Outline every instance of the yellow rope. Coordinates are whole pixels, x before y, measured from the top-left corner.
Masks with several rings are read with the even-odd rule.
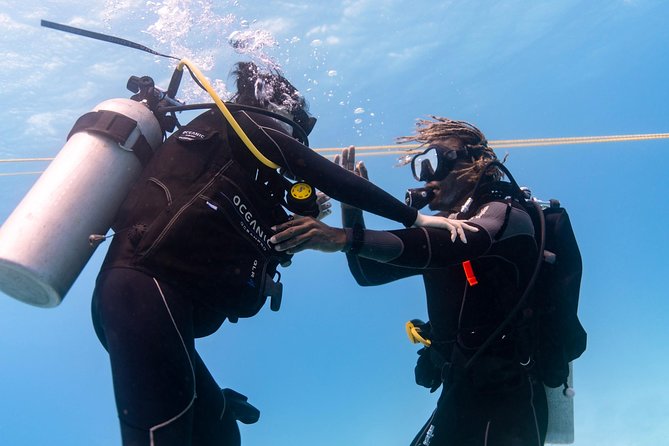
[[[17,158],[13,159],[0,159],[0,163],[13,163],[26,162],[47,161],[51,161],[55,158]]]
[[[502,140],[495,140],[489,141],[490,146],[495,149],[536,147],[557,145],[602,143],[632,141],[663,139],[669,139],[669,133],[656,133],[652,134],[643,134],[596,136],[570,137]],[[410,154],[422,145],[416,144],[408,144],[396,145],[356,146],[356,153],[362,156],[404,155]],[[341,152],[342,147],[333,147],[331,148],[318,148],[313,150],[322,154],[337,154]]]
[[[489,141],[490,146],[496,149],[520,148],[580,144],[605,143],[662,139],[669,139],[669,133],[655,133],[651,134],[642,134],[595,136],[568,137],[500,140]],[[406,155],[414,153],[421,146],[417,144],[408,144],[398,145],[356,146],[356,155],[362,157],[396,155]],[[55,158],[15,158],[13,159],[0,159],[0,163],[14,163],[27,162],[50,161]],[[316,148],[313,150],[323,155],[331,157],[341,152],[342,147],[332,147],[330,148]],[[17,172],[13,173],[0,173],[0,176],[8,176],[38,174],[43,172]]]
[[[0,177],[18,176],[25,175],[38,175],[44,172],[42,171],[33,171],[31,172],[16,172],[4,173],[0,173]]]

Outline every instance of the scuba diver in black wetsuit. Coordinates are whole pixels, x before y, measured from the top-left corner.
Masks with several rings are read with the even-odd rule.
[[[238,107],[233,114],[246,136],[262,149],[262,154],[282,169],[278,171],[263,164],[218,110],[207,111],[173,133],[152,157],[118,211],[113,227],[116,233],[98,277],[92,303],[92,313],[96,333],[109,354],[116,401],[124,446],[223,446],[241,444],[237,422],[254,423],[260,414],[243,396],[229,389],[221,390],[194,348],[194,339],[214,333],[226,319],[254,316],[270,296],[273,311],[280,305],[281,283],[274,279],[279,265],[288,266],[291,256],[272,250],[268,240],[273,226],[291,219],[284,209],[300,211],[299,201],[316,188],[336,199],[410,226],[437,225],[462,235],[467,226],[454,220],[422,215],[369,182],[323,158],[295,139],[305,140],[315,121],[308,115],[305,101],[296,89],[279,73],[263,73],[252,63],[237,64],[237,94],[233,102],[257,108]],[[294,187],[286,178],[300,179],[292,205],[284,198],[287,189]],[[304,214],[314,216],[313,207],[306,206]]]
[[[416,329],[421,330],[426,347],[421,349],[416,371],[416,382],[434,391],[443,384],[442,392],[434,413],[412,442],[412,446],[474,445],[532,446],[543,445],[547,426],[547,404],[543,385],[528,366],[528,351],[525,347],[520,314],[513,310],[522,299],[537,263],[538,248],[532,218],[521,203],[522,199],[509,182],[501,182],[501,171],[491,163],[497,159],[481,131],[469,123],[434,117],[418,123],[417,135],[399,139],[404,142],[417,141],[428,147],[425,152],[412,158],[412,167],[417,180],[426,182],[425,187],[407,194],[407,199],[419,197],[433,210],[467,222],[479,230],[467,234],[466,241],[454,239],[448,232],[433,228],[415,228],[387,231],[365,230],[361,210],[342,205],[344,229],[336,229],[309,218],[296,219],[278,226],[278,233],[271,240],[281,252],[293,253],[306,249],[346,252],[350,269],[357,282],[364,286],[378,285],[411,276],[423,275],[430,323],[417,322],[411,336],[421,338]],[[343,152],[343,167],[354,169],[354,151],[350,149]],[[365,178],[366,168],[360,162],[354,170]]]

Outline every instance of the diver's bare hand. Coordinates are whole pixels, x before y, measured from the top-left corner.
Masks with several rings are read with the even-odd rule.
[[[331,227],[311,217],[299,217],[274,227],[276,234],[270,238],[270,242],[274,244],[277,251],[286,251],[291,254],[308,249],[316,250],[326,252],[334,252],[341,251],[346,245],[346,232],[342,229]]]
[[[319,209],[319,213],[316,219],[321,220],[330,215],[332,211],[331,207],[332,205],[330,201],[330,197],[323,193],[324,192],[317,191],[317,204]]]
[[[352,145],[347,148],[343,150],[341,156],[336,154],[334,161],[337,164],[346,169],[355,173],[359,176],[365,179],[369,180],[367,168],[362,160],[356,164],[355,161],[355,146]]]
[[[432,227],[446,229],[450,231],[451,235],[451,239],[454,243],[458,236],[463,243],[467,243],[465,231],[478,232],[478,228],[469,224],[465,221],[461,220],[451,219],[439,216],[430,216],[422,214],[419,212],[413,226],[418,227]]]

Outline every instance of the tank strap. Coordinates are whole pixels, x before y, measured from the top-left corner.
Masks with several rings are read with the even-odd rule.
[[[136,121],[126,116],[116,112],[108,110],[101,110],[99,111],[89,112],[81,116],[75,123],[67,138],[68,139],[76,133],[86,131],[106,136],[114,140],[125,150],[132,151],[138,158],[142,166],[146,166],[153,153],[153,152],[148,142],[142,133]]]

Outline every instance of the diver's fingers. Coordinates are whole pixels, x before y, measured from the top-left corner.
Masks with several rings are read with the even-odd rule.
[[[464,221],[437,216],[428,216],[418,213],[414,226],[433,227],[445,229],[449,230],[453,242],[459,237],[463,243],[467,243],[465,231],[478,232],[478,228],[464,222]]]
[[[331,214],[332,210],[331,211],[332,204],[330,200],[330,197],[323,193],[317,190],[317,198],[316,200],[319,212],[315,219],[321,220]]]
[[[268,240],[274,244],[279,243],[285,240],[289,239],[298,235],[304,231],[310,217],[300,217],[296,216],[296,217],[288,221],[275,226],[271,228],[276,233]]]
[[[318,204],[319,209],[319,213],[316,217],[317,220],[322,220],[326,217],[332,213],[332,204],[329,200],[324,202]]]
[[[461,220],[457,220],[460,224],[463,229],[471,232],[478,232],[479,229],[475,226],[471,225],[471,224]]]
[[[478,232],[478,228],[464,221],[460,220],[452,220],[457,228],[458,235],[460,239],[463,243],[467,243],[466,233],[467,231],[472,232]]]
[[[270,242],[274,244],[274,249],[278,251],[289,251],[289,253],[293,253],[301,251],[312,246],[312,239],[320,233],[314,228],[315,221],[313,218],[309,218],[302,221],[299,225],[287,228],[283,231],[276,234],[270,238]]]
[[[301,251],[306,249],[306,242],[310,239],[300,236],[295,237],[280,243],[275,244],[274,249],[277,251],[289,251],[290,254]],[[300,245],[305,245],[303,246],[300,249]]]
[[[456,242],[455,241],[458,236],[463,243],[467,243],[466,237],[462,228],[462,227],[457,226],[455,229],[455,231],[451,230],[452,236],[452,242]]]
[[[348,170],[348,162],[349,152],[348,148],[346,148],[342,150],[341,155],[341,166],[346,169]]]
[[[338,154],[336,155],[335,156],[333,162],[338,165],[341,166],[341,156],[342,155]]]
[[[355,165],[354,167],[355,161],[355,146],[352,145],[342,151],[342,166],[348,170],[353,172]]]
[[[463,221],[457,220],[451,220],[451,222],[455,222],[454,225],[456,229],[458,236],[463,243],[467,243],[466,231],[474,232],[478,232],[478,228],[467,223]],[[455,241],[455,237],[452,232],[452,241]]]
[[[368,171],[363,161],[361,161],[357,163],[356,168],[355,170],[357,174],[363,178],[368,179],[369,179],[368,175]]]
[[[330,198],[329,196],[322,192],[318,191],[317,190],[316,196],[317,194],[317,202],[319,205],[324,203],[329,202]]]
[[[330,215],[332,213],[332,209],[329,208],[321,209],[318,216],[317,217],[318,220],[322,220],[326,217]]]

